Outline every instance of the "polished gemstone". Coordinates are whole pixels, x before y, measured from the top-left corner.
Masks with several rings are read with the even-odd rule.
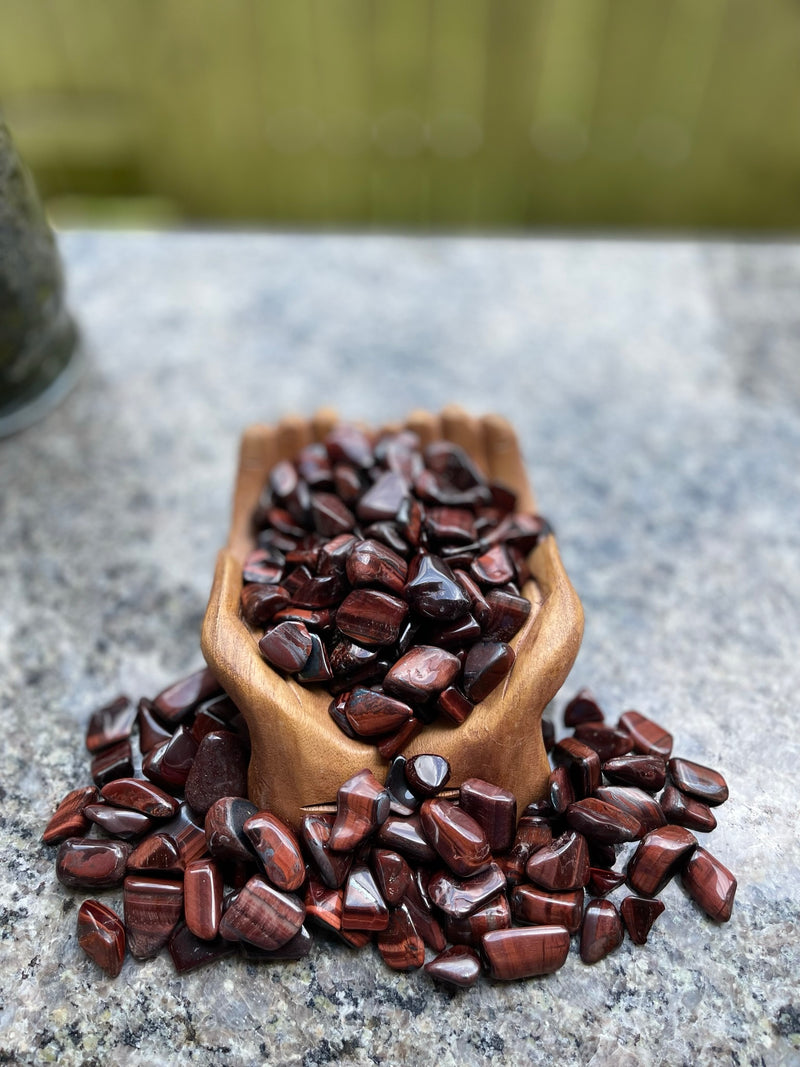
[[[502,542],[517,549],[524,554],[530,553],[542,537],[548,535],[550,531],[546,521],[540,516],[517,512],[504,518],[495,529],[490,532],[486,539],[490,543],[497,543]]]
[[[405,540],[398,524],[389,522],[375,522],[364,528],[362,532],[365,539],[376,540],[384,544],[397,554],[407,560],[412,554],[412,548]]]
[[[375,880],[382,897],[388,905],[395,906],[400,903],[407,891],[412,879],[413,873],[407,861],[397,851],[386,849],[376,848],[371,851],[370,862]]]
[[[436,707],[453,722],[459,725],[467,719],[475,707],[456,686],[449,686],[438,695],[436,702]]]
[[[153,820],[139,812],[112,807],[106,804],[99,803],[86,806],[84,810],[85,815],[94,823],[107,833],[111,835],[125,840],[129,840],[140,836],[153,827]]]
[[[350,592],[340,605],[336,615],[336,624],[339,630],[354,640],[369,646],[392,644],[397,639],[408,612],[408,607],[405,602],[387,593],[370,589],[357,589]]]
[[[142,755],[144,755],[162,742],[168,740],[172,736],[173,728],[167,729],[159,720],[154,711],[154,703],[146,698],[141,698],[138,704],[137,721],[139,736],[139,748]]]
[[[680,826],[666,825],[653,830],[643,838],[628,864],[627,875],[628,884],[635,894],[648,897],[657,895],[684,864],[697,846],[697,840],[690,831]]]
[[[329,649],[329,661],[332,672],[338,678],[344,679],[348,688],[352,686],[354,677],[360,679],[364,674],[368,677],[376,673],[380,673],[381,668],[376,666],[381,651],[378,647],[367,648],[344,637],[335,641]]]
[[[298,681],[308,684],[329,682],[333,676],[325,646],[319,634],[313,632],[310,634],[311,640],[311,652],[305,665],[296,675]]]
[[[385,821],[390,811],[390,796],[383,786],[368,769],[364,769],[352,777],[339,788],[337,795],[337,812],[328,843],[330,848],[339,851],[350,851]]]
[[[284,499],[289,496],[295,491],[298,484],[298,476],[294,464],[288,460],[279,460],[272,468],[269,474],[268,483],[274,495]]]
[[[166,723],[173,725],[180,723],[196,706],[223,691],[208,668],[204,668],[172,684],[156,696],[153,702],[157,715]]]
[[[288,607],[291,601],[290,593],[282,585],[248,584],[243,587],[241,595],[241,602],[242,614],[246,622],[254,627],[263,627],[271,621],[276,613]]]
[[[183,874],[184,865],[176,844],[170,836],[160,831],[155,831],[142,840],[129,856],[127,863],[127,872],[162,873],[177,876]]]
[[[185,795],[188,802],[195,811],[205,814],[214,802],[228,796],[243,796],[247,790],[247,773],[249,758],[248,748],[241,738],[228,730],[209,732],[201,741],[185,785]]]
[[[350,507],[356,503],[364,490],[361,473],[351,465],[343,463],[337,463],[333,468],[334,489],[337,495]]]
[[[362,495],[356,507],[356,513],[360,521],[366,524],[383,521],[394,521],[408,493],[408,482],[403,476],[393,471],[386,471],[380,475],[370,488]]]
[[[413,703],[421,703],[437,695],[453,684],[461,669],[461,664],[457,657],[443,649],[424,645],[418,645],[411,649],[394,664],[384,679],[384,689],[402,699],[407,700]]]
[[[438,855],[428,842],[422,830],[419,813],[408,817],[394,815],[390,815],[380,827],[377,836],[378,843],[385,848],[396,850],[416,863],[433,863]]]
[[[435,555],[420,552],[410,563],[404,596],[414,611],[428,619],[441,622],[452,621],[468,613],[470,609],[470,598],[457,581],[450,567]]]
[[[583,889],[558,893],[549,892],[533,885],[518,885],[511,894],[511,903],[512,915],[517,922],[538,925],[557,925],[565,927],[571,935],[580,929],[583,913],[584,893]]]
[[[446,784],[450,780],[451,770],[450,765],[444,757],[433,754],[419,754],[408,758],[405,769],[406,779],[411,790],[418,796],[422,798],[435,796]]]
[[[576,798],[566,766],[561,765],[556,767],[551,771],[548,782],[548,794],[551,807],[556,814],[563,815]]]
[[[590,722],[577,725],[574,731],[574,736],[587,745],[595,750],[602,762],[624,755],[630,752],[633,746],[632,738],[626,731]]]
[[[605,844],[615,844],[635,840],[643,835],[645,831],[640,820],[622,808],[595,797],[591,797],[572,803],[568,808],[565,815],[567,825],[586,837]]]
[[[332,607],[340,602],[345,592],[345,586],[342,580],[334,576],[321,577],[312,575],[304,565],[296,568],[283,582],[284,587],[289,591],[293,605],[311,609]]]
[[[394,758],[405,749],[414,737],[421,732],[423,724],[417,717],[408,720],[395,731],[387,736],[376,741],[378,752],[384,760],[389,760]]]
[[[50,845],[57,844],[72,836],[81,836],[87,832],[90,826],[90,820],[84,813],[86,807],[97,803],[99,798],[98,790],[93,785],[72,790],[62,800],[46,825],[42,838],[43,843]]]
[[[478,778],[471,778],[464,781],[460,787],[459,798],[460,807],[482,827],[492,852],[505,851],[513,842],[517,818],[517,808],[516,799],[510,791]]]
[[[564,964],[569,951],[570,935],[566,928],[556,925],[539,926],[491,931],[485,934],[482,941],[482,947],[491,977],[501,980],[512,980],[551,973],[557,970]]]
[[[425,966],[425,972],[431,977],[448,985],[463,988],[469,988],[475,984],[481,972],[480,960],[476,952],[467,946],[463,945],[454,945],[439,954]]]
[[[433,904],[446,914],[458,918],[463,918],[483,906],[506,887],[506,881],[504,873],[496,863],[492,863],[485,871],[466,879],[461,879],[446,870],[441,870],[433,874],[428,885],[428,893]]]
[[[306,918],[323,928],[337,933],[341,932],[341,922],[343,899],[343,890],[331,888],[318,879],[310,875],[307,881],[304,902],[306,913]]]
[[[567,737],[556,743],[552,751],[552,757],[555,763],[567,767],[576,797],[579,798],[590,797],[601,784],[601,762],[596,752],[588,746],[575,738]]]
[[[436,506],[431,506],[425,512],[425,524],[429,537],[434,541],[440,544],[469,544],[475,542],[475,517],[473,512],[464,508],[459,508]]]
[[[291,673],[299,671],[306,665],[312,650],[311,636],[305,625],[299,622],[286,621],[280,623],[263,636],[258,643],[261,654],[271,665],[281,670]]]
[[[345,462],[361,469],[371,468],[374,464],[372,444],[366,433],[354,425],[342,423],[333,428],[327,435],[324,443],[331,463]]]
[[[321,545],[317,562],[317,573],[321,576],[335,576],[342,580],[347,576],[347,564],[351,553],[358,540],[353,534],[344,533]]]
[[[398,971],[408,971],[421,967],[425,961],[425,943],[417,932],[407,906],[402,905],[392,910],[387,927],[381,931],[376,939],[378,950],[384,962],[390,969]]]
[[[260,586],[278,586],[284,570],[283,562],[277,562],[271,549],[258,548],[248,554],[244,561],[242,576],[244,583]],[[283,525],[292,524],[291,516],[284,512],[275,510],[273,516],[283,515],[286,520]]]
[[[526,865],[526,873],[531,881],[550,891],[566,891],[582,888],[588,883],[589,873],[589,855],[585,838],[577,832],[568,832],[532,853]]]
[[[666,764],[662,756],[654,755],[631,754],[614,758],[603,763],[602,768],[603,773],[612,783],[636,787],[651,793],[657,792],[664,787],[666,776]]]
[[[131,745],[129,740],[123,740],[97,752],[91,761],[91,775],[96,785],[100,788],[110,781],[133,774],[133,762]]]
[[[238,947],[240,956],[249,962],[258,963],[275,961],[280,962],[295,961],[308,956],[314,943],[312,936],[303,924],[293,937],[283,945],[275,949],[269,950],[255,946],[245,941],[240,941]]]
[[[56,860],[56,876],[61,883],[70,888],[105,888],[119,885],[124,878],[127,860],[131,852],[131,846],[125,842],[97,839],[71,837],[60,843]]]
[[[383,693],[357,686],[350,694],[344,706],[344,713],[353,731],[360,737],[371,737],[386,734],[400,727],[413,716],[412,709],[406,704]]]
[[[186,864],[184,876],[184,907],[186,923],[190,931],[197,937],[204,940],[211,940],[217,936],[222,913],[223,897],[223,885],[221,872],[213,859],[199,859]]]
[[[512,920],[510,905],[505,893],[500,893],[488,903],[467,916],[459,919],[445,915],[445,938],[454,944],[468,945],[480,949],[483,937],[487,932],[511,928]]]
[[[724,777],[718,772],[712,769],[685,759],[671,758],[667,765],[670,777],[679,790],[711,806],[716,806],[727,800],[729,793]]]
[[[89,751],[94,753],[121,741],[126,741],[130,738],[136,715],[136,708],[125,695],[121,695],[110,703],[94,711],[90,717],[86,734],[86,746]]]
[[[298,890],[305,880],[305,866],[298,841],[291,829],[271,812],[261,811],[249,817],[244,825],[244,830],[264,868],[266,876],[270,883],[280,890],[291,891]]]
[[[406,760],[404,756],[398,755],[393,759],[386,777],[385,786],[390,796],[390,809],[392,814],[401,815],[409,815],[418,809],[421,801],[410,788],[405,774]]]
[[[486,869],[491,863],[491,853],[488,839],[480,824],[463,810],[449,801],[436,797],[424,801],[420,809],[421,825],[426,838],[454,874],[467,878]]]
[[[607,900],[591,900],[587,906],[581,930],[580,953],[582,961],[587,964],[597,963],[622,943],[624,934],[622,922],[619,912],[613,903]]]
[[[271,527],[290,538],[300,539],[304,536],[305,532],[302,526],[298,525],[294,517],[288,509],[282,508],[277,506],[267,507],[266,514],[266,518]]]
[[[681,883],[690,896],[705,912],[709,917],[718,922],[725,922],[730,919],[737,887],[737,880],[730,871],[705,849],[698,847],[691,856],[681,871]]]
[[[424,459],[428,468],[441,478],[443,483],[459,490],[466,490],[478,485],[485,485],[485,479],[468,454],[461,446],[447,440],[436,440],[424,447]]]
[[[573,728],[583,723],[603,723],[604,715],[593,693],[587,688],[581,688],[569,702],[564,709],[564,725],[568,728]]]
[[[257,812],[256,806],[243,797],[229,796],[215,801],[206,812],[205,823],[205,834],[208,851],[216,858],[225,861],[234,861],[253,862],[254,855],[243,829],[245,821]]]
[[[647,755],[658,755],[668,760],[672,749],[673,738],[663,727],[636,711],[631,710],[623,713],[619,720],[619,728],[627,731],[631,736],[635,751]]]
[[[355,525],[355,518],[349,508],[336,496],[330,493],[320,491],[311,493],[311,512],[313,523],[317,533],[321,536],[331,538],[352,531]]]
[[[472,577],[483,586],[499,587],[515,580],[516,574],[513,562],[504,544],[500,543],[493,546],[473,561],[470,570]]]
[[[715,815],[708,805],[684,794],[676,786],[669,785],[664,791],[660,799],[659,803],[667,822],[685,827],[690,830],[708,833],[715,829],[717,823]]]
[[[220,934],[228,940],[244,940],[261,948],[272,950],[285,945],[299,930],[305,917],[305,907],[298,897],[280,892],[270,885],[260,875],[254,875],[232,899],[223,914],[219,928]]]
[[[410,496],[404,500],[397,514],[397,521],[404,539],[411,548],[419,549],[426,538],[426,530],[424,526],[425,510],[421,502]]]
[[[173,931],[167,943],[169,953],[176,971],[180,973],[185,973],[227,957],[237,952],[237,944],[218,936],[211,940],[205,940],[196,936],[185,923],[180,923]]]
[[[330,703],[328,707],[328,713],[331,718],[345,735],[353,739],[357,739],[357,735],[351,726],[344,712],[344,707],[349,696],[349,691],[345,690],[334,698]]]
[[[402,900],[408,910],[416,930],[422,938],[427,946],[437,953],[445,949],[446,941],[445,936],[441,926],[434,913],[421,872],[416,870]]]
[[[506,676],[515,662],[515,654],[511,646],[501,641],[493,640],[485,640],[474,643],[467,653],[463,670],[463,685],[464,691],[469,700],[476,703],[486,698]]]
[[[159,787],[172,791],[178,791],[184,788],[193,764],[198,748],[198,741],[193,737],[190,727],[183,723],[176,731],[170,739],[152,750],[143,758],[142,773]]]
[[[457,650],[471,644],[481,636],[481,628],[473,616],[469,614],[442,627],[429,627],[425,630],[427,643],[437,646]]]
[[[128,945],[132,956],[139,959],[150,958],[156,955],[168,941],[171,934],[181,919],[183,911],[183,884],[177,880],[150,877],[141,875],[129,875],[124,879],[123,896],[124,919],[128,937]]]
[[[334,852],[329,845],[330,836],[335,817],[331,815],[315,814],[304,815],[301,825],[301,838],[323,881],[330,888],[339,888],[344,884],[352,863],[352,854]]]
[[[524,845],[528,848],[530,853],[552,843],[552,829],[550,821],[546,817],[530,815],[523,815],[517,824],[513,841],[513,847]]]
[[[486,630],[492,618],[493,612],[492,608],[485,597],[483,592],[472,576],[465,571],[456,568],[453,572],[455,578],[470,600],[470,611],[482,629]],[[501,637],[502,641],[510,638]],[[529,608],[529,602],[525,601]]]
[[[272,621],[276,626],[284,622],[294,622],[301,623],[309,630],[324,632],[331,629],[333,622],[333,612],[328,608],[312,609],[291,606],[276,612]]]
[[[601,897],[606,895],[624,883],[625,879],[624,873],[620,873],[604,868],[590,866],[589,880],[587,890],[591,895]]]
[[[125,927],[117,914],[104,904],[96,900],[88,899],[81,904],[77,914],[77,936],[79,945],[94,962],[111,978],[116,978],[120,972],[124,959],[126,943]]]
[[[348,876],[344,891],[342,914],[342,928],[348,930],[378,931],[386,929],[389,923],[389,910],[381,895],[370,870],[366,865],[356,864],[352,868]]]
[[[639,822],[641,830],[637,836],[641,836],[656,828],[665,824],[666,820],[663,812],[658,802],[649,794],[642,790],[633,787],[615,786],[600,786],[596,791],[595,796],[597,800],[612,806]]]
[[[622,902],[620,910],[630,938],[637,945],[646,944],[648,935],[655,921],[665,911],[665,906],[661,900],[628,896]]]
[[[520,630],[527,620],[532,610],[531,602],[526,598],[506,590],[492,589],[486,593],[486,601],[491,613],[488,623],[484,626],[485,636],[490,639],[507,642]]]
[[[296,464],[299,476],[312,488],[332,488],[333,484],[331,465],[327,449],[323,444],[314,442],[301,449],[297,456]]]
[[[375,447],[374,452],[375,459],[388,469],[400,474],[410,482],[423,468],[424,464],[420,449],[420,440],[418,435],[412,431],[404,430],[396,433],[387,433],[381,436]]]

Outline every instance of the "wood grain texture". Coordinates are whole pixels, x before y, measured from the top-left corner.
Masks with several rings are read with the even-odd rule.
[[[200,641],[206,660],[248,721],[253,747],[248,787],[253,803],[274,812],[296,829],[306,808],[334,802],[339,785],[366,766],[383,781],[388,765],[372,745],[346,737],[327,715],[331,695],[321,688],[306,688],[277,674],[261,657],[256,644],[260,633],[251,631],[239,615],[242,560],[253,542],[249,520],[270,466],[280,458],[292,458],[297,440],[309,440],[332,423],[327,411],[299,428],[295,420],[284,420],[277,432],[268,426],[251,426],[243,435],[228,545],[220,551]],[[577,654],[584,629],[581,604],[562,566],[554,536],[548,535],[528,559],[534,579],[522,591],[534,606],[524,627],[511,642],[518,657],[508,677],[460,726],[439,724],[428,726],[409,745],[404,754],[440,752],[452,765],[451,787],[470,777],[481,777],[514,791],[521,809],[544,793],[549,770],[540,730],[541,712],[560,687]],[[534,503],[512,426],[496,415],[477,419],[450,407],[441,416],[415,411],[406,423],[429,440],[441,433],[466,445],[473,440],[476,460],[486,467],[488,475],[510,484],[529,507]]]

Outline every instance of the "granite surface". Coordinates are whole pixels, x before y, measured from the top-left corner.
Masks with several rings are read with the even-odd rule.
[[[61,236],[72,306],[82,326],[89,358],[82,384],[44,423],[0,444],[0,797],[0,1063],[65,1065],[438,1064],[788,1065],[800,1063],[800,849],[797,818],[800,560],[800,246],[552,240],[461,240],[248,235],[107,235],[75,232]],[[53,852],[38,843],[43,825],[62,794],[89,779],[81,732],[89,710],[120,692],[148,694],[199,663],[198,633],[217,548],[225,537],[238,434],[247,423],[334,403],[344,415],[379,421],[456,400],[476,411],[500,410],[516,423],[541,506],[557,529],[565,564],[585,604],[587,632],[575,668],[550,712],[557,722],[566,696],[583,684],[592,685],[610,717],[632,706],[659,719],[676,737],[675,753],[722,769],[732,790],[708,846],[740,879],[733,919],[720,928],[705,918],[674,883],[663,893],[667,909],[643,949],[628,942],[595,967],[583,967],[574,947],[563,970],[548,978],[447,993],[424,977],[390,973],[376,955],[321,942],[300,964],[255,966],[233,960],[178,978],[166,956],[140,965],[128,959],[117,982],[105,979],[77,946],[73,924],[82,893],[65,891],[53,877]]]

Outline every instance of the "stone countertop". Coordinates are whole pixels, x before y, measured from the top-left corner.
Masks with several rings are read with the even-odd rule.
[[[84,332],[89,361],[79,389],[41,424],[0,444],[0,676],[2,827],[0,842],[0,1063],[77,1065],[418,1064],[800,1064],[800,848],[797,821],[800,559],[800,245],[552,239],[477,239],[203,234],[135,235],[72,232],[61,236],[72,305]],[[732,922],[715,927],[673,883],[663,893],[667,909],[642,949],[629,943],[594,967],[584,967],[574,947],[563,970],[547,978],[449,993],[422,975],[391,973],[374,953],[321,944],[300,964],[254,966],[232,959],[179,978],[166,955],[140,965],[128,958],[118,981],[106,980],[76,945],[75,908],[85,894],[67,892],[54,880],[54,851],[38,844],[43,825],[63,794],[89,779],[82,734],[88,712],[120,691],[148,695],[200,663],[198,635],[217,549],[225,538],[238,435],[245,425],[332,404],[344,415],[379,422],[450,402],[505,413],[517,427],[542,509],[558,530],[563,558],[586,609],[586,635],[576,666],[550,713],[558,723],[566,696],[590,684],[610,718],[632,706],[656,718],[674,733],[676,753],[723,770],[732,790],[708,846],[740,879]]]

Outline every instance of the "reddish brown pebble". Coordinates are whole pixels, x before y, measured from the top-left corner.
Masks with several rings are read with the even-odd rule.
[[[550,891],[565,891],[578,889],[587,885],[589,874],[589,858],[586,840],[581,834],[570,832],[562,835],[551,843],[533,853],[526,864],[526,873],[531,881]]]
[[[467,946],[463,945],[454,945],[439,954],[425,966],[425,972],[433,978],[446,984],[462,988],[469,988],[475,984],[481,972],[480,960],[476,952]]]
[[[349,553],[346,563],[346,575],[353,587],[370,586],[383,587],[396,594],[402,594],[408,571],[408,565],[402,557],[387,546],[373,538],[355,542]]]
[[[575,797],[568,770],[565,766],[557,766],[551,771],[548,782],[548,794],[551,807],[556,814],[563,815],[574,801]]]
[[[389,793],[391,802],[390,809],[392,814],[401,815],[411,815],[417,810],[421,802],[419,798],[411,791],[405,776],[406,758],[400,755],[393,759],[385,780],[385,787]]]
[[[227,796],[242,796],[247,790],[248,748],[240,737],[228,730],[208,732],[201,741],[185,785],[186,800],[196,812],[205,814],[214,802]]]
[[[336,933],[340,933],[343,897],[343,890],[331,888],[310,875],[307,882],[304,902],[306,911],[306,917],[320,926]]]
[[[291,601],[291,597],[288,591],[281,585],[247,584],[242,588],[241,599],[242,615],[247,623],[254,627],[264,627],[273,619],[276,613],[288,607]]]
[[[350,851],[385,821],[390,812],[390,798],[388,793],[370,770],[364,769],[352,777],[339,788],[337,795],[337,812],[328,843],[329,848],[340,851]]]
[[[89,899],[82,902],[77,915],[77,932],[78,942],[87,955],[107,974],[112,978],[116,978],[120,972],[124,960],[126,940],[124,925],[115,912],[99,901]]]
[[[361,497],[356,507],[358,518],[365,524],[382,521],[394,521],[408,493],[408,486],[406,480],[396,472],[388,471],[379,475],[376,481]]]
[[[183,887],[180,881],[133,875],[128,875],[124,880],[123,896],[124,918],[131,955],[139,959],[151,958],[156,955],[167,941],[183,915]]]
[[[294,961],[304,958],[309,954],[313,945],[313,938],[305,926],[301,926],[297,933],[285,944],[275,949],[267,950],[251,944],[246,941],[240,941],[238,945],[240,956],[249,962]]]
[[[259,640],[258,647],[263,657],[273,666],[290,673],[295,673],[301,670],[307,663],[312,650],[312,641],[308,630],[302,622],[285,621],[280,623],[270,630]]]
[[[119,696],[115,700],[92,713],[89,720],[86,735],[86,747],[90,752],[95,753],[116,743],[129,740],[136,715],[136,709],[126,696]]]
[[[480,824],[460,808],[449,801],[439,798],[425,800],[420,809],[420,818],[423,831],[428,841],[438,853],[446,865],[457,875],[468,877],[479,873],[487,868],[491,861],[491,852],[488,840]]]
[[[222,877],[216,863],[209,859],[198,859],[187,864],[184,875],[184,904],[186,923],[191,932],[197,937],[204,940],[211,940],[217,936],[222,911],[223,891]]]
[[[96,785],[100,788],[110,781],[133,774],[133,765],[131,743],[127,740],[123,740],[107,748],[100,750],[91,761],[90,773]]]
[[[666,818],[667,822],[685,827],[690,830],[708,833],[715,829],[717,823],[715,815],[709,807],[700,801],[686,795],[670,784],[664,791],[659,801],[660,806]]]
[[[301,825],[301,835],[303,842],[319,872],[322,879],[329,888],[339,888],[344,884],[352,862],[352,854],[334,853],[329,844],[331,830],[335,819],[334,815],[305,815]]]
[[[436,707],[453,722],[459,725],[467,719],[475,707],[458,688],[451,686],[441,692],[437,698]]]
[[[542,926],[492,931],[484,935],[482,945],[491,977],[501,980],[512,980],[551,973],[563,966],[569,951],[570,933],[562,926],[546,925]]]
[[[371,866],[377,885],[382,897],[388,905],[395,906],[399,904],[408,889],[412,879],[412,871],[406,860],[397,851],[386,849],[377,848],[372,850],[370,858]]]
[[[153,820],[139,812],[115,808],[105,804],[91,804],[84,809],[86,816],[108,834],[126,840],[138,837],[153,827]]]
[[[590,722],[599,723],[604,722],[604,715],[593,693],[587,688],[581,688],[569,702],[564,709],[564,726],[571,729],[582,723]]]
[[[643,838],[633,856],[628,863],[627,876],[628,885],[636,894],[649,897],[657,895],[686,861],[691,853],[697,846],[697,840],[691,832],[680,826],[666,825],[653,830]]]
[[[491,612],[490,618],[484,629],[485,637],[505,642],[510,641],[523,626],[531,612],[532,608],[531,602],[527,599],[514,593],[499,589],[491,589],[486,596],[486,600]]]
[[[141,755],[146,755],[149,751],[170,738],[172,734],[172,728],[168,729],[160,722],[154,711],[154,703],[146,698],[142,698],[138,703],[137,720],[139,735],[139,747]]]
[[[181,725],[170,740],[151,750],[145,757],[142,764],[142,773],[157,785],[167,790],[176,791],[184,789],[198,749],[198,743],[186,725]]]
[[[305,684],[326,683],[332,679],[332,671],[329,663],[326,649],[321,637],[316,633],[311,633],[311,653],[305,665],[297,674],[297,680]]]
[[[729,793],[724,777],[718,772],[712,769],[685,759],[671,758],[667,765],[671,779],[680,790],[710,806],[717,806],[727,800]]]
[[[664,912],[665,906],[661,900],[627,896],[622,902],[620,911],[631,940],[638,945],[646,944],[649,932],[656,919]]]
[[[56,861],[56,876],[61,883],[70,888],[106,888],[119,885],[124,878],[127,859],[131,852],[131,846],[126,843],[108,840],[73,837],[67,839],[60,844]]]
[[[565,738],[555,744],[551,755],[555,763],[563,765],[567,767],[576,797],[581,798],[591,796],[600,785],[601,779],[601,762],[595,751],[575,738]]]
[[[332,575],[344,580],[346,574],[347,562],[354,547],[357,543],[357,539],[353,534],[345,533],[327,542],[320,547],[317,565],[317,573],[321,576],[327,576]]]
[[[403,751],[414,737],[421,732],[423,725],[420,719],[413,718],[406,721],[399,729],[376,742],[378,751],[384,760],[389,760],[394,758]]]
[[[483,937],[487,932],[511,928],[512,922],[510,906],[505,894],[499,894],[493,900],[466,917],[459,919],[445,915],[445,932],[447,940],[455,944],[462,944],[480,948]]]
[[[371,872],[367,866],[359,864],[353,866],[348,877],[344,891],[342,915],[342,928],[346,930],[367,931],[385,930],[389,922],[389,910],[379,891]]]
[[[483,586],[503,586],[516,579],[516,575],[513,563],[506,548],[503,544],[497,544],[473,561],[470,570],[471,576]]]
[[[93,785],[73,790],[64,797],[49,820],[42,836],[43,844],[54,845],[74,836],[81,836],[89,829],[90,821],[83,813],[86,807],[97,802],[99,798],[98,790]]]
[[[602,762],[625,755],[633,749],[633,742],[630,734],[625,731],[589,722],[575,727],[574,736],[587,745],[595,750]]]
[[[484,905],[505,888],[506,882],[504,874],[496,863],[492,863],[486,870],[470,878],[464,879],[457,878],[448,871],[438,871],[432,876],[428,885],[428,893],[434,905],[446,914],[458,918],[465,917]]]
[[[299,844],[291,829],[273,814],[262,811],[251,816],[245,823],[243,828],[263,866],[267,878],[276,888],[286,891],[298,890],[305,880],[305,867]]]
[[[221,919],[219,933],[228,940],[243,940],[265,949],[276,949],[287,943],[299,931],[305,916],[305,907],[296,896],[282,893],[271,886],[260,876],[254,875],[230,902]]]
[[[620,808],[595,797],[578,801],[570,805],[565,814],[567,825],[587,837],[605,844],[615,844],[635,840],[641,837],[645,831],[640,820]]]
[[[424,885],[424,880],[419,869],[414,874],[403,899],[415,927],[427,946],[436,952],[440,952],[445,948],[446,940],[440,924],[434,915],[432,905]]]
[[[656,828],[665,824],[666,820],[663,812],[658,802],[650,795],[644,791],[633,787],[613,786],[601,786],[596,790],[595,798],[616,808],[621,812],[640,823],[641,831],[637,836],[641,836]]]
[[[515,654],[511,646],[501,641],[486,640],[474,643],[467,653],[463,670],[463,688],[468,699],[474,703],[481,701],[495,689],[511,669],[515,661]]]
[[[453,573],[458,583],[470,599],[470,610],[482,629],[486,630],[492,617],[492,608],[486,599],[480,587],[471,576],[464,571],[456,569]],[[501,640],[509,640],[505,637],[500,637]],[[528,605],[530,610],[530,605],[528,601],[523,602]]]
[[[171,838],[175,843],[183,863],[188,863],[204,854],[206,850],[206,836],[203,822],[186,802],[180,806],[178,813],[171,820],[160,827],[160,831]]]
[[[425,515],[425,525],[430,539],[441,544],[469,544],[475,542],[475,516],[471,511],[465,508],[443,507],[432,506],[427,509]]]
[[[429,627],[426,632],[427,643],[441,647],[458,650],[469,645],[481,636],[481,629],[477,622],[472,615],[466,615],[460,619],[439,628]]]
[[[409,971],[421,967],[425,961],[425,943],[416,930],[407,906],[402,905],[392,910],[387,927],[377,935],[376,941],[379,953],[387,966],[396,971]]]
[[[405,768],[406,779],[411,790],[419,797],[430,797],[436,795],[446,784],[450,777],[451,771],[448,761],[439,755],[431,754],[418,754],[408,759]]]
[[[384,847],[396,850],[416,863],[433,863],[437,857],[435,850],[431,847],[423,833],[419,813],[407,817],[390,815],[380,827],[377,836],[378,843]]]
[[[730,871],[705,849],[698,847],[685,865],[681,873],[681,883],[690,896],[705,912],[709,917],[718,922],[727,922],[731,916],[737,885],[736,879]]]
[[[597,963],[621,944],[624,935],[622,922],[619,912],[613,903],[607,900],[592,900],[587,906],[582,925],[580,943],[580,953],[582,961],[587,964]]]
[[[208,851],[216,858],[221,860],[251,862],[254,858],[253,853],[243,829],[245,821],[258,810],[256,806],[242,797],[225,797],[213,803],[205,815],[205,834]]]
[[[414,703],[423,703],[430,697],[436,696],[454,682],[461,669],[461,664],[458,658],[445,650],[433,646],[419,645],[411,649],[394,664],[385,677],[383,683],[385,690],[404,700]]]
[[[237,945],[220,937],[209,940],[203,940],[194,935],[186,924],[180,923],[173,931],[168,940],[167,947],[177,973],[185,973],[231,955],[237,952]]]
[[[669,757],[672,749],[673,737],[662,727],[637,711],[631,710],[623,713],[619,720],[619,727],[631,735],[635,751],[643,754],[660,756],[665,759]]]
[[[156,712],[164,722],[175,725],[179,723],[198,705],[223,691],[208,668],[205,668],[169,686],[156,696],[153,702]]]
[[[157,872],[173,875],[182,875],[184,866],[176,844],[170,836],[161,832],[156,832],[147,836],[133,851],[127,861],[127,871],[153,873]]]
[[[404,597],[415,612],[427,619],[442,622],[456,620],[470,611],[470,598],[458,583],[450,567],[438,557],[427,553],[421,553],[412,559],[408,572],[408,579],[404,591]]]
[[[517,922],[539,925],[555,925],[564,926],[572,935],[580,929],[583,912],[584,893],[582,889],[560,893],[552,893],[531,885],[519,885],[513,891],[511,898],[512,915]]]
[[[324,492],[311,493],[311,512],[314,526],[317,533],[322,537],[331,538],[352,531],[355,525],[355,518],[352,513],[338,497],[330,493]]]
[[[332,463],[345,462],[361,469],[371,468],[374,464],[373,452],[370,440],[365,432],[350,424],[343,423],[334,427],[327,435],[324,442],[329,457]]]
[[[459,806],[483,828],[492,852],[504,851],[510,847],[513,841],[517,819],[517,808],[516,799],[510,791],[478,778],[470,778],[463,782],[459,791]]]
[[[607,869],[598,867],[590,867],[589,879],[587,887],[588,892],[595,896],[601,897],[606,895],[624,883],[626,874]]]
[[[349,695],[344,706],[344,713],[354,732],[361,737],[373,737],[392,732],[412,718],[412,709],[406,704],[383,693],[356,686]]]
[[[664,788],[666,776],[666,763],[661,756],[653,755],[631,754],[614,758],[603,763],[602,768],[603,773],[612,783],[637,787],[652,794]]]

